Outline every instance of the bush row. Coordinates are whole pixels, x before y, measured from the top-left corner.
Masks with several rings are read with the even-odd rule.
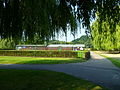
[[[88,59],[90,58],[90,52],[88,51],[78,51],[77,53],[77,57]]]
[[[12,50],[14,51],[10,50],[1,50],[0,52],[0,56],[23,56],[38,57],[65,57],[76,58],[77,57],[82,58],[89,59],[90,55],[90,53],[88,52],[80,52],[66,51],[22,51]]]
[[[26,56],[39,57],[69,57],[73,58],[77,56],[76,52],[77,53],[78,52],[66,51],[0,51],[0,55],[3,56]]]

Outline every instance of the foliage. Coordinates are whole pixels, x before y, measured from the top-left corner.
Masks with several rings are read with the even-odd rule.
[[[21,42],[21,40],[29,43],[30,42],[34,42],[34,38],[36,38],[36,37],[42,41],[40,42],[42,42],[49,40],[52,36],[53,38],[56,32],[58,33],[60,28],[61,29],[65,32],[66,32],[66,25],[69,24],[72,28],[76,28],[76,20],[69,8],[67,8],[67,4],[64,2],[60,1],[60,2],[56,0],[23,0],[7,0],[3,1],[1,0],[1,4],[0,7],[1,7],[0,11],[1,15],[0,20],[0,27],[1,29],[0,34],[1,38],[3,38],[12,37],[17,43],[20,39]],[[64,13],[66,14],[63,14]]]
[[[76,51],[77,53],[77,57],[81,58],[81,57],[86,59],[86,60],[90,59],[91,55],[90,57],[90,52],[88,51]]]
[[[93,24],[91,27],[92,31],[93,44],[95,49],[100,50],[120,50],[120,42],[119,38],[120,32],[120,21],[117,25],[116,23],[116,27],[114,31],[114,32],[111,33],[110,26],[109,22],[107,21],[106,21],[101,24],[101,28],[103,32],[100,32],[99,29],[99,22],[98,24],[99,20],[98,18]]]
[[[50,44],[72,44],[72,42],[68,42],[56,40],[51,40],[47,43]]]
[[[90,56],[90,52],[86,52],[85,54],[85,58],[88,59],[90,59],[91,55]]]
[[[80,58],[88,59],[90,58],[86,57],[87,56],[91,54],[87,53],[88,51],[45,51],[47,50],[43,51],[24,51],[10,50],[1,50],[0,52],[0,56],[22,56],[37,57],[63,57],[68,58],[66,57],[71,58],[75,58],[79,57]],[[87,55],[85,54],[89,54]]]
[[[77,20],[81,23],[84,28],[86,27],[89,28],[90,22],[91,19],[95,18],[95,13],[98,12],[99,14],[100,22],[98,23],[101,23],[106,20],[106,16],[108,19],[108,21],[110,25],[110,32],[112,33],[114,30],[116,24],[118,24],[120,16],[119,7],[119,5],[120,1],[118,0],[48,0],[50,1],[46,0],[0,0],[0,36],[2,39],[12,37],[16,43],[17,43],[22,40],[23,41],[30,42],[34,42],[34,37],[38,36],[38,37],[41,41],[42,42],[46,41],[47,42],[52,38],[50,37],[54,37],[56,33],[59,33],[59,31],[67,32],[67,25],[69,25],[71,31],[74,35],[76,33],[77,25]],[[102,31],[101,27],[99,30]]]
[[[1,90],[25,90],[23,89],[28,90],[49,90],[47,89],[52,90],[89,90],[87,89],[91,90],[95,90],[97,89],[93,89],[98,87],[99,90],[108,90],[103,87],[97,85],[93,83],[86,80],[80,79],[77,78],[70,75],[65,74],[60,72],[56,72],[43,70],[5,70],[7,69],[3,70],[4,69],[0,70],[0,77],[3,77],[1,78],[0,79],[0,81],[1,85],[0,83]]]
[[[0,55],[5,56],[26,56],[39,57],[73,57],[71,58],[77,57],[77,52],[69,51],[45,51],[47,50],[43,51],[12,51],[6,50],[2,50],[1,52],[0,50]]]
[[[0,49],[15,49],[15,44],[13,40],[11,39],[0,39]]]
[[[81,37],[76,39],[72,41],[72,43],[77,44],[86,44],[84,45],[88,48],[92,47],[91,40],[91,38],[89,36],[85,35],[81,36]]]
[[[81,37],[76,39],[72,41],[73,43],[77,44],[78,43],[83,44],[90,38],[86,35],[85,35],[81,36]]]

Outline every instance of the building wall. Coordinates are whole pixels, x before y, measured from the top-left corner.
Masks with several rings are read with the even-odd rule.
[[[41,46],[37,47],[33,50],[46,50],[46,47],[44,46],[41,47]]]
[[[58,48],[56,47],[46,47],[46,50],[58,50]]]
[[[62,47],[62,50],[73,50],[73,48],[71,47]]]

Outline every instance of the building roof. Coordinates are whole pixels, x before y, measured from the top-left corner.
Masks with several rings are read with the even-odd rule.
[[[83,44],[50,44],[52,45],[48,45],[47,47],[85,47],[85,45]],[[46,45],[16,45],[16,47],[33,47],[40,46],[44,46]]]
[[[83,44],[52,44],[50,45],[46,46],[48,47],[85,47],[85,45]]]

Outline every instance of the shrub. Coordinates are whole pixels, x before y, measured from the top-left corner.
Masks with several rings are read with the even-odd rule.
[[[90,57],[90,52],[88,51],[89,52],[85,52],[85,59],[89,59]]]
[[[42,51],[24,51],[10,50],[1,50],[0,52],[0,56],[23,56],[38,57],[64,57],[68,58],[66,57],[73,58],[78,58],[76,57],[81,58],[89,59],[90,57],[90,53],[86,51],[76,51],[78,52],[74,51],[48,51],[42,50],[44,51],[40,50]]]
[[[77,57],[87,59],[91,58],[90,57],[90,52],[88,51],[77,51]]]
[[[67,51],[22,51],[8,50],[4,50],[0,51],[0,56],[26,56],[39,57],[69,57],[73,58],[77,57],[77,52]]]

